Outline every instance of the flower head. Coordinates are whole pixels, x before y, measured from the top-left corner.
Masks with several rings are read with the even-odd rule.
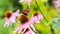
[[[38,12],[34,12],[33,15],[33,16],[37,16],[38,14]]]
[[[21,23],[19,27],[15,29],[14,33],[18,32],[20,34],[21,30],[23,34],[29,34],[27,33],[31,34],[35,34],[31,29],[30,27],[32,27],[34,31],[36,31],[34,27],[31,23],[27,23],[30,21],[26,15],[23,14],[18,17],[18,18],[20,22]]]
[[[10,11],[5,12],[5,21],[6,19],[4,26],[5,28],[7,26],[8,27],[10,23],[11,26],[13,22],[14,24],[16,22],[16,18],[19,14],[19,10],[18,10],[14,13],[8,12]]]
[[[26,2],[30,3],[32,1],[30,0],[21,0],[18,2]]]
[[[30,2],[33,0],[21,0],[18,2],[27,2],[29,6],[30,9]]]
[[[37,12],[34,12],[33,16],[32,14],[32,17],[29,22],[33,24],[35,23],[39,23],[40,19],[44,18],[43,17],[42,15]]]
[[[6,11],[5,13],[5,17],[9,18],[10,16],[11,18],[12,12],[10,11]]]
[[[57,0],[53,3],[55,3],[55,7],[57,8],[60,7],[60,0]]]
[[[25,15],[23,14],[18,17],[18,18],[21,23],[24,24],[28,21],[28,17]]]

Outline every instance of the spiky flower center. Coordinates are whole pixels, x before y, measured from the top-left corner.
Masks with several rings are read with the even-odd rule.
[[[38,14],[38,12],[34,12],[33,16],[37,16]]]
[[[27,22],[28,21],[28,17],[26,15],[23,15],[19,16],[19,21],[23,24]]]
[[[5,13],[5,17],[10,18],[12,14],[10,11],[6,11]]]

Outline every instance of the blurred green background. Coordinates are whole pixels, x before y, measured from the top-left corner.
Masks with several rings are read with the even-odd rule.
[[[53,18],[57,16],[58,17],[60,17],[57,11],[51,6],[49,6],[48,1],[49,0],[37,0],[37,4],[35,1],[34,3],[34,0],[31,1],[33,2],[29,3],[31,4],[30,7],[30,11],[28,15],[28,16],[30,19],[34,11],[36,11],[40,13],[41,15],[42,13],[44,17],[40,22],[40,24],[35,24],[35,27],[39,34],[52,34],[51,27],[49,26],[53,23],[52,20]],[[20,12],[22,12],[22,10],[26,10],[28,8],[28,4],[26,3],[19,3],[18,0],[0,0],[0,34],[13,34],[14,28],[18,26],[19,24],[18,23],[12,24],[14,25],[7,27],[9,28],[5,28],[3,27],[5,23],[4,14],[4,13],[6,10],[10,10],[14,12],[18,9],[20,9]],[[60,29],[59,28],[55,30],[54,30],[55,34],[60,34]],[[53,28],[54,29],[54,25]],[[59,9],[58,8],[58,10],[59,10]],[[59,31],[58,32],[58,30],[59,30]]]

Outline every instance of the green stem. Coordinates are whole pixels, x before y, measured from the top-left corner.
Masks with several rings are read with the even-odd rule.
[[[50,26],[52,34],[55,34],[54,29],[52,27],[52,23]]]
[[[36,0],[35,1],[35,2],[37,6],[39,9],[39,10],[47,22],[48,22],[48,21],[40,9]],[[52,25],[50,25],[51,30],[52,34],[55,34],[54,29],[53,30]]]
[[[39,9],[39,10],[47,22],[48,22],[48,21],[40,9],[36,0],[35,1],[35,2],[37,6]]]

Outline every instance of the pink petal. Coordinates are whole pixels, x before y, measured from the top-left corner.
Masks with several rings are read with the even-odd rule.
[[[28,23],[32,23],[33,24],[37,22],[40,22],[38,21],[44,17],[40,14],[36,16],[33,16],[28,22]]]
[[[30,19],[28,23],[34,24],[37,20],[37,19],[38,18],[34,17]]]
[[[27,23],[25,24],[20,24],[20,26],[19,27],[15,29],[14,33],[18,32],[18,34],[20,34],[20,33],[22,30],[23,29],[25,30],[21,33],[23,33],[29,25]]]
[[[56,0],[58,1],[55,1],[55,5],[56,9],[58,7],[60,7],[60,0]]]
[[[36,32],[35,28],[34,28],[33,24],[30,24],[30,27]]]
[[[43,17],[43,15],[39,14],[38,15],[38,19],[42,19]]]
[[[24,0],[19,0],[19,2],[24,2]]]
[[[19,0],[19,2],[26,2],[30,3],[32,1],[30,0]]]
[[[4,27],[8,27],[11,21],[9,20],[11,19],[6,18],[6,20],[4,26]]]
[[[21,0],[18,2],[27,2],[30,9],[30,2],[33,0]]]
[[[20,33],[22,29],[22,28],[21,24],[19,27],[15,28],[14,34],[15,33],[16,34],[16,32]]]
[[[19,14],[19,10],[20,12],[19,8],[14,14],[16,16],[20,15]]]
[[[15,22],[16,20],[16,18],[19,14],[19,10],[16,11],[16,12],[12,14],[10,18],[11,22]]]

